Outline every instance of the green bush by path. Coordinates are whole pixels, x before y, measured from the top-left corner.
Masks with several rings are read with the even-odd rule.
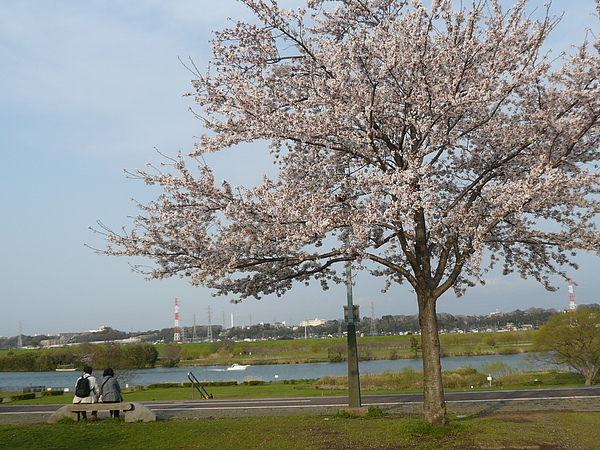
[[[10,399],[12,402],[17,401],[36,399],[36,394],[32,392],[33,393],[29,393],[15,394],[10,396]]]

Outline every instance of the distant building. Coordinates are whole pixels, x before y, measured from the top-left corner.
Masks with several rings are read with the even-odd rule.
[[[314,320],[306,320],[302,321],[299,325],[300,327],[311,326],[319,326],[327,324],[327,320],[315,318]]]
[[[67,335],[65,334],[58,335],[58,339],[49,339],[41,340],[39,343],[41,347],[63,347],[68,345],[70,341],[74,334],[72,333]]]

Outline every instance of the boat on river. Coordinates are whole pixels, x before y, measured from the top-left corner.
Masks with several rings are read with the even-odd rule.
[[[73,365],[58,365],[56,369],[55,370],[59,372],[66,372],[75,371],[78,369]]]
[[[246,370],[249,365],[243,365],[236,363],[235,363],[225,369],[228,370]]]

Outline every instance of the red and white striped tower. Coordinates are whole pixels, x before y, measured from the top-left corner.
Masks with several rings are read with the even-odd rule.
[[[574,293],[572,280],[570,278],[568,282],[569,286],[569,310],[570,312],[574,312],[576,311],[575,298]]]
[[[175,312],[174,333],[174,343],[181,343],[181,337],[179,323],[179,303],[177,297],[175,300]]]

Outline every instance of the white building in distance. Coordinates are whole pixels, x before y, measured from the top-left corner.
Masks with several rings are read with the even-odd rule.
[[[306,320],[302,321],[299,325],[300,327],[311,326],[316,326],[325,325],[327,322],[327,320],[315,318],[314,320]]]

